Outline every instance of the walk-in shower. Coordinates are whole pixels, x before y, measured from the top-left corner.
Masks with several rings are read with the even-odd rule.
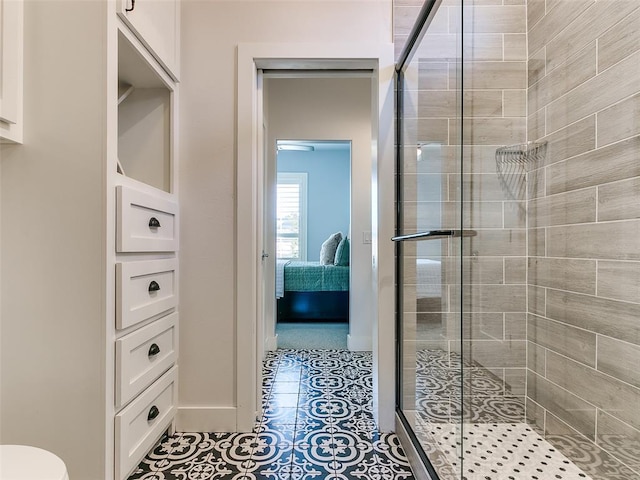
[[[398,60],[397,198],[398,416],[433,479],[569,479],[632,480],[640,477],[640,2],[635,0],[426,0]],[[396,18],[405,19],[417,6],[396,1]]]

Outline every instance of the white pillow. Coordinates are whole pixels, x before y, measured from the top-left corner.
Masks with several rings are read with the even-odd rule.
[[[320,254],[320,265],[334,265],[336,251],[339,244],[342,239],[341,231],[333,234],[322,244]]]

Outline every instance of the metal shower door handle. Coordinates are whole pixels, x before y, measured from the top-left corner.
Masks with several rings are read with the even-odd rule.
[[[476,236],[477,232],[473,230],[433,230],[431,231],[419,232],[411,234],[396,236],[391,238],[392,241],[397,242],[410,241],[431,240],[442,239],[448,237],[467,237]]]

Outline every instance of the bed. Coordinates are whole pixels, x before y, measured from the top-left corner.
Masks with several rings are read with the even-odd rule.
[[[327,265],[322,265],[318,262],[307,262],[278,260],[276,271],[276,289],[278,321],[307,320],[349,320],[349,266]]]

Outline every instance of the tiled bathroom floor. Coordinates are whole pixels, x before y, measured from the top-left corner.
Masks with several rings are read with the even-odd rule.
[[[142,462],[129,480],[147,479],[160,480],[276,479],[281,480],[360,479],[414,479],[396,434],[378,432],[372,414],[372,360],[370,352],[352,352],[341,350],[278,350],[270,353],[264,363],[263,402],[264,410],[252,433],[182,433],[165,438]]]

